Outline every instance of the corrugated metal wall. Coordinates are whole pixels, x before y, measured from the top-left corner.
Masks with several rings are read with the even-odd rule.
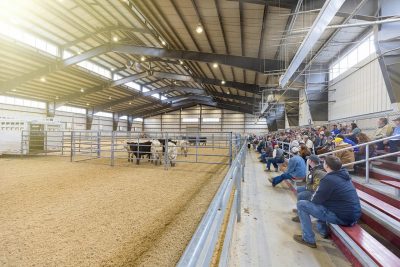
[[[329,103],[329,120],[338,120],[347,118],[357,116],[392,110],[390,101],[379,64],[375,54],[373,54],[354,67],[353,71],[349,73],[345,73],[334,80],[329,87],[330,90],[336,90],[329,92],[329,100],[337,101],[334,103]]]
[[[253,115],[247,114],[205,106],[195,106],[193,107],[147,118],[144,121],[144,127],[145,131],[152,131],[185,132],[189,129],[198,129],[204,132],[230,132],[265,133],[267,130],[266,120],[262,120],[256,123]],[[197,121],[191,122],[184,122],[188,119],[194,119]],[[207,121],[207,119],[218,119],[218,121]]]

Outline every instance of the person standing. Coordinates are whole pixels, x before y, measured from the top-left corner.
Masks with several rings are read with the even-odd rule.
[[[342,168],[342,163],[339,158],[332,156],[327,156],[324,163],[324,167],[327,173],[324,178],[322,178],[316,191],[311,198],[311,200],[299,200],[297,203],[297,208],[302,230],[302,234],[292,236],[295,241],[313,248],[317,247],[315,239],[315,235],[312,229],[311,216],[317,219],[317,229],[323,238],[327,238],[329,236],[327,223],[331,223],[346,226],[352,226],[357,223],[361,216],[361,209],[360,200],[348,174],[347,170]]]

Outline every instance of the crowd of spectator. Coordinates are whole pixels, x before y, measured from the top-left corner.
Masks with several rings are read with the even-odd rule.
[[[293,236],[294,240],[312,248],[316,248],[315,236],[311,226],[311,216],[317,219],[317,229],[323,238],[328,238],[328,223],[350,226],[356,224],[361,215],[360,202],[350,177],[349,173],[359,172],[358,167],[366,163],[355,164],[356,161],[364,160],[367,156],[372,157],[379,153],[398,152],[400,147],[400,117],[393,120],[394,125],[389,124],[386,118],[378,119],[378,126],[371,138],[359,128],[356,123],[351,123],[350,127],[334,124],[329,127],[323,126],[316,128],[306,128],[273,133],[260,137],[254,135],[249,137],[250,143],[260,155],[259,160],[267,165],[265,171],[270,172],[273,165],[275,171],[282,171],[278,176],[267,178],[274,188],[285,179],[303,180],[304,186],[297,186],[297,208],[292,211],[298,214],[292,220],[301,224],[302,234]],[[365,146],[354,147],[358,145],[378,140],[391,136],[391,138]],[[332,151],[329,155],[321,157],[320,155]]]

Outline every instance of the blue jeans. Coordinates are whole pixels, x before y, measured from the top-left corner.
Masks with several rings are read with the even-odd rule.
[[[294,178],[290,175],[285,173],[282,173],[282,174],[278,176],[273,178],[272,180],[272,182],[273,180],[272,185],[275,186],[281,182],[286,179],[290,179]]]
[[[281,163],[285,162],[284,161],[284,159],[280,158],[270,158],[269,160],[268,158],[267,165],[267,169],[270,170],[270,168],[271,162],[276,170],[277,168],[278,170],[278,165],[276,164]]]
[[[298,186],[296,190],[297,190],[297,200],[311,200],[311,198],[314,192],[306,189],[306,186]]]
[[[345,225],[345,223],[332,212],[327,209],[322,205],[315,204],[310,201],[306,200],[299,200],[297,203],[298,214],[299,216],[302,230],[302,234],[303,240],[309,243],[315,243],[315,235],[312,229],[312,225],[310,215],[318,219],[317,226],[317,230],[322,236],[326,236],[328,233],[328,228],[327,223],[339,224],[340,225]]]
[[[265,164],[267,157],[268,159],[268,154],[266,152],[262,152],[262,153],[260,157],[260,158]]]
[[[400,140],[390,140],[389,139],[388,144],[390,148],[390,153],[391,153],[399,151],[400,144]]]

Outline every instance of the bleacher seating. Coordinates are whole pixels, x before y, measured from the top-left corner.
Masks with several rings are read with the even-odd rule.
[[[361,223],[351,227],[344,227],[336,225],[331,225],[331,229],[333,234],[332,238],[343,251],[354,266],[400,266],[400,153],[399,156],[381,158],[369,161],[369,183],[365,182],[365,163],[360,165],[356,174],[352,175],[353,183],[357,189],[357,193],[360,198],[362,210]],[[296,187],[305,179],[295,179],[283,181],[296,194]],[[388,149],[376,152],[381,156],[389,153]]]

